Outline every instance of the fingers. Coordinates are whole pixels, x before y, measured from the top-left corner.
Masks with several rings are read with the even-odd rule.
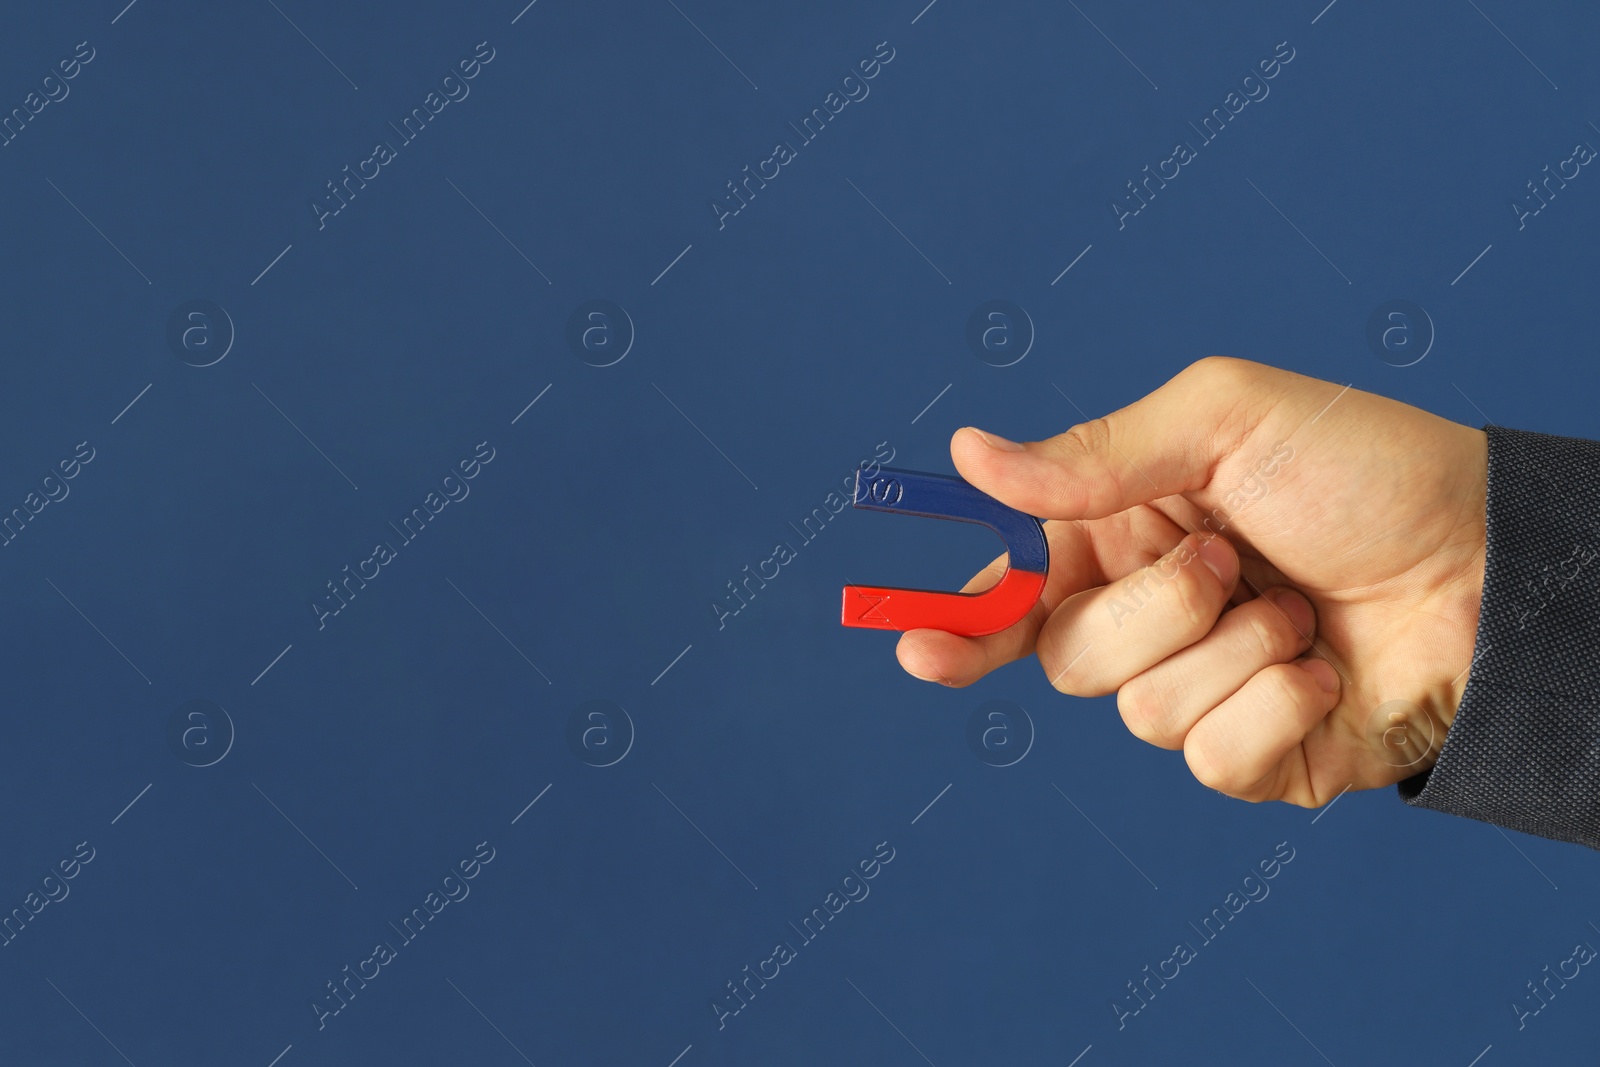
[[[998,634],[977,638],[970,638],[931,629],[908,630],[897,643],[896,656],[903,669],[918,679],[956,687],[968,685],[1003,665],[1028,655],[1036,635],[1047,615],[1043,602],[1037,602],[1024,619]]]
[[[1054,688],[1077,696],[1094,696],[1112,692],[1137,675],[1202,639],[1212,628],[1226,606],[1238,578],[1240,562],[1232,547],[1222,538],[1196,533],[1187,535],[1166,555],[1117,583],[1083,592],[1068,599],[1045,623],[1036,639],[1036,652]]]
[[[1050,545],[1050,568],[1041,598],[1020,622],[998,633],[980,637],[964,637],[932,629],[911,630],[902,635],[895,652],[902,667],[916,678],[956,686],[971,684],[996,668],[1031,654],[1039,631],[1052,610],[1072,593],[1105,581],[1091,549],[1087,533],[1076,523],[1047,523],[1045,529]],[[1007,557],[1003,554],[963,586],[962,592],[980,592],[996,584],[1007,568]]]
[[[1204,488],[1216,463],[1230,453],[1261,409],[1276,401],[1274,377],[1282,372],[1243,361],[1212,357],[1194,364],[1140,401],[1102,418],[1082,423],[1049,440],[1021,445],[973,428],[960,429],[952,439],[951,454],[963,478],[1008,505],[1036,516],[1057,519],[1099,518],[1163,497]]]
[[[981,637],[967,637],[931,629],[915,629],[902,634],[896,648],[896,656],[903,669],[920,680],[955,686],[966,685],[1002,665],[1027,655],[1047,614],[1042,597],[1021,621],[1001,632]],[[981,592],[996,584],[1008,569],[1007,554],[1002,554],[963,586],[960,592],[971,593]]]
[[[1220,705],[1266,667],[1292,660],[1310,647],[1315,623],[1315,611],[1305,598],[1291,589],[1278,587],[1225,612],[1209,635],[1127,681],[1118,691],[1118,708],[1129,731],[1142,740],[1166,749],[1181,749],[1190,731],[1210,711]]]
[[[1245,685],[1198,721],[1183,742],[1183,751],[1192,773],[1204,785],[1245,801],[1258,801],[1283,798],[1293,789],[1301,793],[1307,776],[1300,747],[1309,732],[1326,717],[1339,701],[1340,678],[1326,661],[1311,659],[1270,666],[1254,675]]]

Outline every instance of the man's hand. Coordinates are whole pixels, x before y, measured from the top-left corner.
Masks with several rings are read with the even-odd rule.
[[[1195,363],[1145,399],[1048,440],[1022,445],[969,427],[954,434],[950,451],[961,476],[1007,505],[1049,520],[1050,570],[1041,600],[1021,623],[989,637],[966,638],[928,629],[904,633],[896,650],[901,666],[918,678],[960,687],[1013,660],[1035,653],[1055,688],[1078,697],[1115,693],[1127,728],[1149,743],[1182,751],[1200,782],[1234,797],[1320,807],[1345,789],[1386,786],[1431,767],[1458,706],[1472,659],[1485,565],[1486,435],[1389,399],[1241,360],[1213,356]],[[1004,556],[968,583],[967,592],[988,588],[1005,570]]]

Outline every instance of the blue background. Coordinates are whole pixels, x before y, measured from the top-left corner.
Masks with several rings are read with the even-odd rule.
[[[1586,170],[1520,230],[1511,201],[1581,141],[1600,144],[1594,8],[1576,3],[1265,3],[822,2],[757,7],[714,0],[424,4],[74,0],[10,13],[0,43],[0,112],[9,112],[84,40],[95,57],[0,153],[6,356],[0,364],[0,512],[16,507],[84,440],[95,456],[0,554],[6,626],[0,911],[16,908],[84,840],[95,857],[0,953],[0,1025],[7,1064],[953,1064],[1571,1062],[1587,1047],[1600,979],[1580,976],[1520,1031],[1510,1003],[1582,941],[1598,944],[1593,853],[1403,806],[1389,790],[1345,796],[1321,813],[1228,801],[1122,728],[1113,700],[1060,697],[1030,661],[957,691],[915,682],[895,666],[892,636],[838,626],[844,581],[953,587],[995,552],[986,531],[843,511],[807,544],[791,531],[885,441],[899,467],[949,472],[948,434],[971,423],[1030,440],[1131,402],[1201,355],[1235,354],[1393,396],[1457,420],[1596,437],[1592,278],[1600,194]],[[1256,101],[1121,230],[1110,205],[1282,43],[1295,53]],[[486,440],[495,459],[322,630],[310,603]],[[719,223],[709,204],[886,40],[894,59],[742,212]],[[495,58],[322,229],[310,205],[485,40]],[[736,1016],[708,1007],[883,841],[894,860]],[[313,1004],[483,841],[495,857],[347,1006],[319,1022]],[[965,342],[968,315],[993,298],[1024,308],[1037,335],[1021,362],[996,368]],[[1437,335],[1425,359],[1403,369],[1365,341],[1368,315],[1394,298],[1425,307]],[[195,298],[222,306],[236,336],[221,362],[196,368],[165,340],[169,316]],[[633,344],[613,366],[567,343],[568,317],[593,298],[626,308]],[[1295,856],[1211,945],[1190,930],[1284,841]],[[995,768],[967,743],[968,725],[991,700],[1009,701],[1026,757]],[[1182,940],[1199,956],[1120,1030],[1113,1002]],[[783,540],[798,556],[720,628],[713,605]],[[592,735],[570,742],[572,716],[596,699],[619,705]],[[191,699],[213,710],[176,744],[168,727]]]

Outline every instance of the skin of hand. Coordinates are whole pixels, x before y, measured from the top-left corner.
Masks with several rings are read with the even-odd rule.
[[[1034,653],[1057,691],[1086,698],[1116,692],[1119,712],[1135,737],[1183,753],[1200,783],[1235,798],[1321,807],[1346,790],[1386,786],[1432,767],[1461,699],[1473,657],[1485,567],[1487,435],[1396,401],[1244,360],[1208,356],[1128,407],[1044,441],[1019,445],[973,427],[957,431],[950,446],[955,465],[967,481],[1011,507],[1045,519],[1051,562],[1042,598],[1020,623],[991,636],[970,638],[922,628],[901,635],[896,657],[913,677],[965,687],[1008,662]],[[1006,570],[1003,555],[967,584],[967,593],[991,587]]]

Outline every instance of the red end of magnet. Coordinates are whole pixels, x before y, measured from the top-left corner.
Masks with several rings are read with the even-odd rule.
[[[843,588],[841,624],[848,627],[898,631],[926,628],[972,637],[997,633],[1021,621],[1041,595],[1046,577],[1045,573],[1009,569],[995,587],[973,594],[848,585]]]

